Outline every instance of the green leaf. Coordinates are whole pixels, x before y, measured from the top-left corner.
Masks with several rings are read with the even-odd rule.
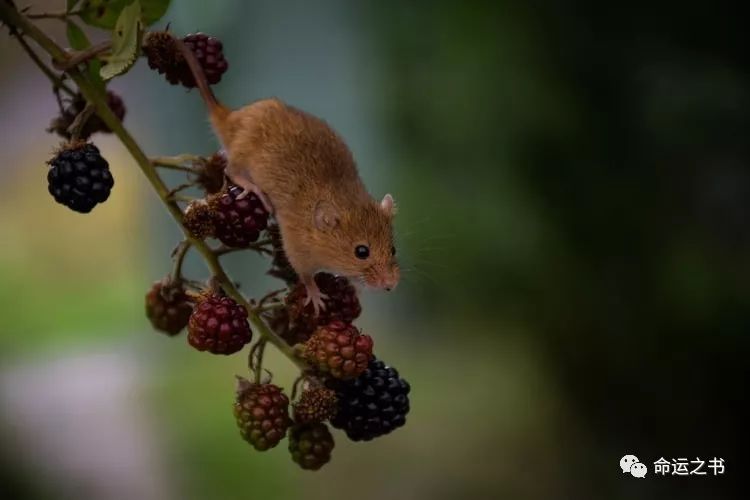
[[[68,18],[66,33],[69,44],[72,49],[80,51],[90,46],[90,41],[85,33],[76,23],[69,19]]]
[[[81,19],[88,24],[94,26],[106,29],[113,29],[123,9],[131,3],[131,0],[85,0],[81,9]],[[157,21],[164,15],[170,4],[170,0],[140,0],[142,11],[142,18],[145,25],[150,25]]]
[[[71,12],[76,5],[80,0],[67,0],[66,8],[66,12]]]
[[[112,35],[112,50],[110,55],[102,58],[108,63],[101,69],[100,74],[106,81],[125,72],[134,64],[139,54],[142,36],[141,5],[139,0],[135,1],[123,9],[118,18]]]

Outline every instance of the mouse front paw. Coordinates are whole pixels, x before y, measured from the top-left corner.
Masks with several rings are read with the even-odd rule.
[[[315,286],[314,290],[311,290],[308,286],[307,291],[307,296],[305,302],[305,307],[309,304],[313,305],[314,312],[317,317],[321,311],[326,309],[326,305],[323,299],[327,299],[329,297],[323,293]]]

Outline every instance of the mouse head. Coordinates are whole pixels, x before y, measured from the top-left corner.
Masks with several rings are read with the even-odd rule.
[[[324,262],[327,270],[336,274],[359,280],[369,286],[380,289],[391,290],[397,285],[400,277],[400,270],[395,256],[396,250],[393,241],[392,221],[395,214],[394,199],[388,193],[379,204],[370,199],[343,210],[326,201],[319,202],[314,210],[315,225],[321,235],[319,251],[325,256]]]

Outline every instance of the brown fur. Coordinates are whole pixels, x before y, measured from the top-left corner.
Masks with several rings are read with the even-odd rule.
[[[392,253],[393,244],[392,223],[394,210],[383,206],[368,194],[360,178],[351,152],[339,135],[321,119],[288,105],[277,99],[264,99],[233,111],[220,104],[214,96],[199,66],[187,49],[182,48],[208,107],[212,124],[227,153],[228,161],[227,175],[239,185],[244,178],[256,185],[268,198],[280,227],[285,251],[291,264],[304,280],[308,280],[317,272],[322,270],[357,279],[376,288],[393,288],[399,280],[399,267]],[[363,261],[355,256],[356,245],[368,245],[370,257]],[[316,217],[321,206],[330,217],[330,225],[321,225]]]

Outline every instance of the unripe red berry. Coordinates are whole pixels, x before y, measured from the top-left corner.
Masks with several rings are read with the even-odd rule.
[[[245,308],[230,298],[211,293],[203,296],[195,306],[188,323],[188,342],[196,349],[213,353],[227,355],[240,351],[244,345],[251,341],[252,335],[247,318],[248,314]]]

